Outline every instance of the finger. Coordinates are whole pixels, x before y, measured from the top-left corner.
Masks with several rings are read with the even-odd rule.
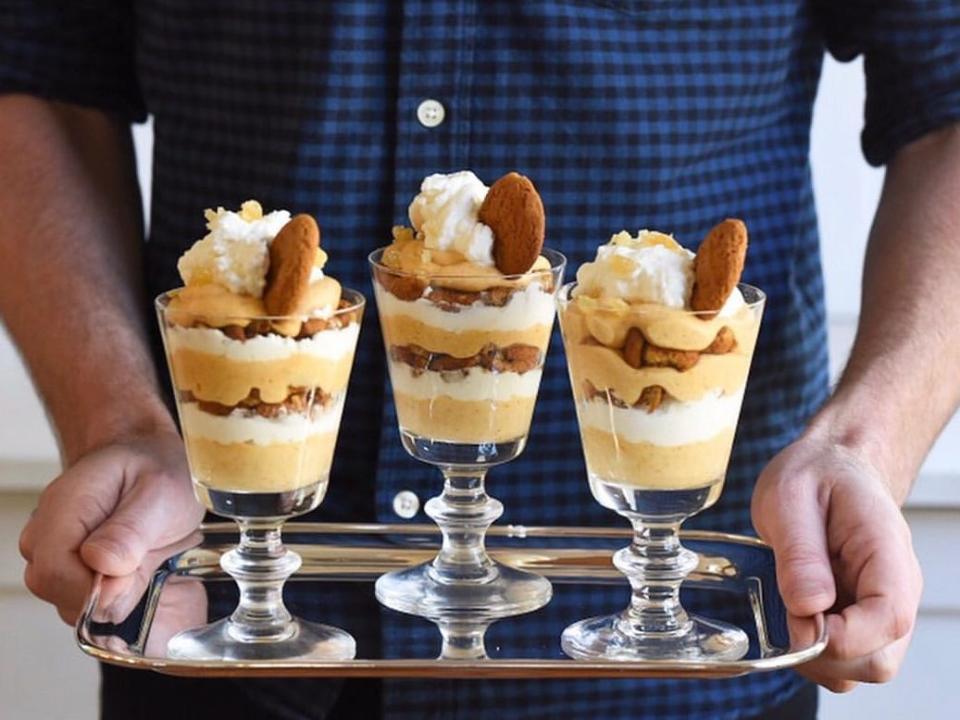
[[[148,474],[139,478],[133,487],[118,504],[115,511],[94,530],[80,548],[81,557],[92,568],[108,576],[121,577],[135,572],[150,550],[164,546],[193,531],[202,516],[202,512],[190,493],[184,493],[181,489],[171,492],[175,484],[183,480],[160,474]]]
[[[860,683],[887,683],[896,676],[906,656],[911,638],[905,637],[867,656],[850,660],[838,660],[823,656],[801,667],[800,672],[810,679],[836,692],[845,692]]]
[[[105,577],[102,585],[98,605],[107,622],[119,623],[126,619],[137,606],[153,581],[156,571],[171,557],[190,547],[197,545],[203,536],[197,531],[177,542],[160,549],[148,552],[143,561],[132,573],[119,577]]]
[[[824,668],[823,653],[816,658],[798,667],[797,671],[806,678],[834,692],[850,692],[857,684],[843,679],[841,675],[836,675],[831,673],[832,668]],[[812,617],[800,617],[788,614],[788,627],[790,638],[790,647],[792,651],[796,651],[808,648],[814,644],[818,638],[817,624]]]
[[[919,605],[922,583],[919,565],[910,545],[897,540],[889,530],[896,526],[891,523],[880,522],[861,529],[856,538],[848,542],[841,552],[841,562],[847,567],[856,569],[856,578],[853,584],[855,602],[842,610],[839,614],[828,616],[828,631],[831,638],[827,656],[841,660],[851,660],[868,656],[911,634]]]
[[[70,608],[75,609],[81,607],[88,595],[93,582],[93,575],[75,553],[59,553],[51,554],[40,551],[34,562],[29,563],[24,570],[24,584],[36,596],[61,608]]]
[[[75,608],[62,608],[58,607],[57,611],[60,618],[63,622],[70,626],[75,626],[80,614],[80,610]]]
[[[777,481],[777,492],[770,495],[774,508],[768,502],[754,509],[754,520],[761,535],[774,549],[779,589],[789,613],[798,616],[811,616],[828,610],[836,600],[836,588],[830,564],[825,525],[825,510],[816,493],[817,484],[798,478]]]
[[[34,518],[36,514],[36,510],[34,510],[30,518],[20,533],[18,541],[18,549],[22,558],[29,563],[32,559],[34,550],[35,534],[34,530],[35,526]]]
[[[808,648],[814,644],[818,638],[818,628],[817,623],[814,617],[803,617],[794,615],[787,613],[787,623],[790,641],[790,646],[791,650],[795,651]]]
[[[87,530],[81,518],[85,517],[82,502],[78,500],[76,504],[63,506],[69,508],[67,515],[51,510],[42,510],[31,524],[25,544],[30,559],[24,573],[24,582],[28,589],[38,597],[60,607],[76,608],[82,605],[92,585],[93,574],[80,558],[77,548],[87,534]],[[77,516],[69,516],[73,512],[77,512]]]
[[[861,684],[855,681],[838,679],[828,672],[822,670],[815,661],[810,663],[799,666],[796,669],[799,674],[809,680],[834,693],[841,694],[850,692]]]
[[[77,550],[89,533],[89,528],[97,525],[106,517],[115,498],[103,486],[104,469],[100,463],[93,459],[83,460],[51,483],[41,496],[39,506],[20,536],[21,552],[29,559],[23,582],[38,597],[60,606],[76,608],[81,605],[92,583],[92,573],[83,563]]]

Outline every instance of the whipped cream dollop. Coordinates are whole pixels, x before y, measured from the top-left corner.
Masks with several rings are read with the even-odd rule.
[[[468,261],[481,266],[494,266],[492,229],[478,220],[478,213],[489,189],[470,170],[448,174],[433,174],[423,180],[420,192],[409,206],[409,216],[412,225],[428,250],[457,251]]]
[[[217,284],[234,293],[258,297],[262,296],[269,263],[269,244],[291,217],[287,210],[277,210],[264,215],[259,202],[251,200],[244,203],[238,213],[221,208],[205,211],[208,234],[192,246],[178,261],[178,270],[185,285]]]
[[[635,237],[624,231],[613,236],[608,243],[598,248],[596,260],[582,265],[577,272],[578,285],[574,293],[595,297],[619,298],[631,303],[654,303],[676,308],[687,307],[694,280],[693,253],[679,245],[670,235],[641,229]]]
[[[695,277],[693,262],[696,254],[684,248],[670,235],[650,230],[640,230],[636,236],[631,236],[626,230],[614,235],[608,243],[599,247],[595,261],[584,263],[577,271],[577,286],[573,292],[574,296],[583,295],[595,298],[617,298],[629,303],[653,303],[680,309],[688,309]],[[723,317],[733,315],[746,304],[739,289],[735,287],[718,314]]]

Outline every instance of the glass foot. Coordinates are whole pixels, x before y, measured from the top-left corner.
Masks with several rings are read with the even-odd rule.
[[[739,661],[749,650],[749,639],[743,630],[727,623],[691,616],[687,631],[680,633],[634,633],[621,613],[587,619],[568,626],[562,634],[561,645],[566,654],[575,659],[641,661],[648,660],[718,662]]]
[[[349,633],[331,626],[295,619],[290,624],[292,634],[282,639],[257,642],[243,641],[235,638],[231,631],[232,622],[227,617],[209,625],[180,632],[169,641],[167,651],[168,657],[186,660],[216,660],[239,661],[292,660],[338,661],[354,659],[356,653],[355,640]]]
[[[380,577],[376,583],[376,597],[384,605],[394,610],[435,620],[468,615],[474,620],[504,618],[533,611],[547,604],[552,596],[552,587],[548,579],[494,562],[488,579],[479,581],[441,582],[434,575],[430,562],[406,570],[391,572]]]

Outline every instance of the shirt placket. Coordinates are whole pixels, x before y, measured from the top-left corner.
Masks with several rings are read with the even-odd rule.
[[[409,0],[404,3],[398,71],[396,110],[396,142],[394,173],[394,221],[400,224],[408,224],[407,209],[423,178],[432,173],[451,172],[469,167],[470,139],[470,99],[475,21],[475,0]],[[400,444],[392,392],[388,383],[380,442],[381,451],[377,477],[376,504],[378,519],[383,522],[426,521],[422,508],[426,500],[440,491],[440,476],[432,469],[409,458]]]

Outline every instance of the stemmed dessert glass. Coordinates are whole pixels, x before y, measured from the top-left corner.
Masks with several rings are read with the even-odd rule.
[[[746,302],[735,315],[727,316],[647,305],[630,307],[587,298],[582,304],[570,296],[576,282],[562,288],[558,297],[559,316],[592,494],[600,504],[627,518],[635,530],[631,545],[614,553],[614,565],[627,577],[632,589],[630,605],[620,613],[586,619],[567,627],[560,638],[563,650],[572,658],[599,660],[654,660],[731,661],[745,656],[749,646],[747,634],[733,625],[687,614],[678,597],[683,580],[699,563],[697,554],[681,545],[678,532],[686,518],[713,506],[721,493],[765,301],[763,292],[745,284],[738,287]],[[719,333],[732,333],[736,343],[724,354],[709,355],[705,350],[696,365],[681,372],[673,367],[637,367],[626,362],[621,335],[630,327],[642,328],[645,334],[690,342],[700,337],[702,348]],[[706,403],[687,405],[697,395],[707,398]]]
[[[555,299],[566,261],[559,252],[543,250],[548,266],[515,276],[420,275],[393,269],[381,263],[384,248],[369,255],[402,444],[412,457],[439,468],[444,478],[443,492],[426,503],[425,511],[441,529],[442,545],[434,560],[407,570],[386,573],[376,582],[376,596],[386,607],[436,620],[462,616],[496,619],[533,610],[547,603],[553,593],[549,581],[539,575],[511,568],[491,560],[485,549],[485,531],[503,513],[503,505],[485,492],[485,476],[491,467],[514,460],[525,448],[555,313]]]
[[[361,293],[343,288],[339,309],[321,317],[228,317],[191,313],[170,304],[178,290],[163,294],[155,301],[196,498],[211,512],[237,521],[240,543],[221,557],[221,568],[236,581],[240,603],[229,617],[205,626],[180,632],[168,643],[168,655],[176,658],[242,660],[289,659],[343,660],[355,657],[355,640],[343,630],[293,617],[282,602],[284,582],[302,565],[300,556],[283,545],[280,527],[288,519],[314,510],[324,498],[365,301]]]

